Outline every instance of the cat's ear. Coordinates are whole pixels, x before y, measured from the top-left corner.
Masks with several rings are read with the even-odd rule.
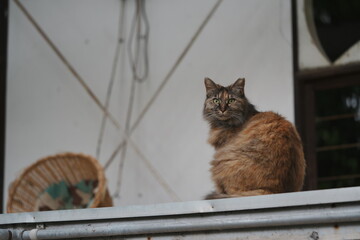
[[[245,95],[244,94],[245,78],[240,78],[236,80],[235,83],[232,84],[230,88],[231,88],[231,89],[234,93],[239,95],[241,96]]]
[[[217,89],[217,84],[213,82],[210,78],[205,78],[204,81],[206,89],[206,91],[207,93],[212,92],[212,91]]]

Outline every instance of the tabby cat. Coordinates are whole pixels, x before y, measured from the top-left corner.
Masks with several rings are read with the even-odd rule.
[[[260,112],[246,99],[244,91],[245,79],[241,78],[227,88],[215,83],[210,78],[205,78],[206,96],[203,112],[204,117],[210,124],[210,135],[208,141],[216,150],[211,166],[212,178],[216,187],[216,191],[208,195],[205,199],[211,199],[258,195],[298,191],[302,189],[305,172],[305,162],[301,140],[294,126],[282,116],[273,112]]]

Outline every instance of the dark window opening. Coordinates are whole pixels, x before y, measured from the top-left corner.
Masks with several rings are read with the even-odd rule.
[[[317,171],[318,177],[317,184],[319,189],[341,187],[360,186],[360,85],[357,86],[349,86],[318,90],[315,91],[315,108],[316,114],[315,118],[316,134],[316,151]]]
[[[314,189],[322,189],[343,187],[360,186],[360,65],[354,65],[350,72],[342,71],[347,69],[339,67],[337,72],[329,71],[325,69],[321,70],[315,70],[310,74],[295,74],[297,93],[296,121],[303,139],[307,163],[307,172],[305,189],[309,190]]]

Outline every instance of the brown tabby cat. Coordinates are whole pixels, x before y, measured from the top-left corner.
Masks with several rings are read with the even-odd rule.
[[[246,196],[298,191],[302,189],[305,172],[305,162],[301,140],[294,126],[280,115],[273,112],[260,112],[249,102],[244,93],[245,79],[239,79],[232,85],[225,87],[215,83],[210,78],[205,78],[206,96],[203,113],[204,117],[210,124],[210,135],[208,141],[216,150],[211,170],[213,180],[216,186],[216,191],[208,195],[206,199]]]

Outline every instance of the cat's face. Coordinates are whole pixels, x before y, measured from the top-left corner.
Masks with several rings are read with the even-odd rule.
[[[205,78],[206,96],[203,113],[206,120],[211,124],[216,126],[227,125],[233,126],[241,124],[244,120],[244,113],[248,103],[245,97],[244,93],[244,89],[245,79],[239,79],[233,84],[227,87],[224,87],[220,85],[215,83],[209,78]]]

